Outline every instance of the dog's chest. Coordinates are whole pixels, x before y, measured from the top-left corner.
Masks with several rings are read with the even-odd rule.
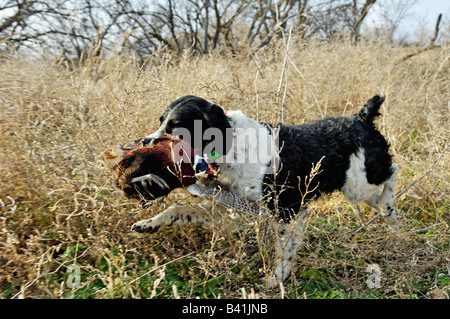
[[[264,177],[268,172],[271,162],[278,157],[278,149],[274,140],[269,131],[266,127],[254,120],[247,117],[240,111],[230,111],[228,114],[230,124],[233,129],[233,139],[231,147],[227,154],[221,158],[222,162],[220,165],[222,172],[220,179],[224,182],[233,186],[235,190],[240,192],[250,200],[257,200],[263,195],[262,184]]]
[[[258,200],[262,195],[262,183],[264,175],[261,173],[259,165],[254,164],[225,163],[221,164],[221,173],[218,181],[228,184],[234,188],[234,192],[240,193],[250,200]]]

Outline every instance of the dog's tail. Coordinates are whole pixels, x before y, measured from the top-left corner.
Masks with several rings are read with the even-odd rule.
[[[381,97],[379,95],[375,95],[375,96],[368,100],[367,102],[361,110],[357,113],[354,115],[360,120],[369,123],[373,123],[373,121],[376,117],[380,115],[379,111],[380,107],[384,101],[385,100],[385,96]]]

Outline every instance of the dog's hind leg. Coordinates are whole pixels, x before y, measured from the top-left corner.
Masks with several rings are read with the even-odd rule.
[[[382,216],[387,219],[387,221],[391,223],[395,223],[397,219],[397,215],[395,210],[394,203],[395,198],[394,195],[394,191],[398,173],[398,166],[392,163],[391,168],[392,173],[389,179],[384,183],[384,187],[379,200],[380,204],[380,211]]]
[[[365,198],[364,201],[366,204],[378,210],[379,212],[380,208],[380,201],[381,193],[380,189],[376,189],[375,192],[374,192]]]
[[[273,223],[272,225],[275,231],[276,239],[276,264],[274,273],[266,278],[269,289],[277,286],[288,278],[292,270],[292,266],[294,262],[298,248],[301,246],[304,227],[303,221],[299,218],[288,223],[283,222]]]
[[[381,186],[383,190],[377,189],[375,191],[365,195],[364,202],[368,205],[373,207],[379,211],[384,218],[386,218],[387,222],[392,225],[396,223],[397,219],[394,203],[394,191],[397,178],[398,170],[398,166],[395,164],[391,164],[391,176]]]

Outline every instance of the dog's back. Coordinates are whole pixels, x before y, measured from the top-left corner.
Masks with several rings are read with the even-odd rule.
[[[377,187],[387,181],[392,174],[392,162],[387,141],[376,128],[373,120],[380,115],[379,110],[385,98],[377,95],[369,100],[361,110],[351,117],[330,117],[295,126],[281,125],[276,126],[279,130],[280,157],[282,162],[282,167],[275,178],[267,176],[265,180],[267,194],[271,193],[270,188],[278,193],[278,206],[290,207],[295,213],[300,207],[301,203],[325,193],[330,193],[336,190],[342,190],[349,179],[348,172],[353,169],[351,165],[355,156],[360,156],[361,166],[360,179],[366,179],[368,183]],[[308,181],[312,167],[320,162],[320,169],[313,179]]]

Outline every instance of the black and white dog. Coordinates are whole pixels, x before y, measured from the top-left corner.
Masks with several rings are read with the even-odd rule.
[[[341,190],[348,201],[354,204],[365,203],[377,209],[390,222],[396,222],[396,213],[394,207],[394,190],[398,170],[398,166],[392,162],[388,143],[373,123],[385,98],[377,95],[369,100],[361,110],[351,117],[330,117],[296,126],[290,126],[281,124],[271,125],[258,122],[246,116],[240,111],[226,111],[221,107],[204,99],[194,96],[185,96],[172,103],[164,112],[160,118],[161,124],[157,131],[143,139],[144,145],[150,145],[165,133],[181,136],[188,139],[202,154],[213,155],[222,170],[218,181],[233,192],[240,194],[249,200],[264,203],[282,222],[277,224],[277,252],[278,258],[274,275],[269,280],[269,285],[275,285],[285,280],[290,273],[292,260],[300,243],[302,224],[296,217],[309,200],[318,198],[321,194]],[[193,210],[176,206],[168,209],[150,220],[140,221],[134,225],[133,229],[141,232],[154,230],[163,225],[192,222],[207,223],[201,215],[193,216]],[[315,175],[310,175],[313,167],[317,168]]]

